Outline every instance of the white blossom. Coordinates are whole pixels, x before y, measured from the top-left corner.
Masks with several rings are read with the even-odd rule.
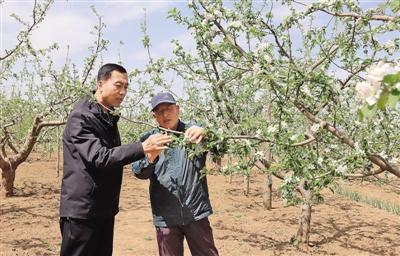
[[[261,71],[261,67],[259,63],[257,63],[253,65],[253,69],[254,75],[256,75],[260,73]]]
[[[263,56],[266,62],[268,63],[272,63],[272,59],[270,55],[268,54],[266,54]]]
[[[384,76],[388,74],[392,73],[393,69],[392,65],[391,65],[388,63],[384,63],[383,61],[379,61],[377,64],[373,65],[369,68],[367,70],[367,74],[366,78],[367,80],[370,84],[375,85],[376,82],[379,86],[379,84],[383,79]]]
[[[337,168],[337,172],[341,174],[343,174],[347,172],[348,170],[347,166],[342,165],[338,165]]]
[[[210,21],[214,20],[215,18],[213,14],[207,12],[207,13],[204,14],[204,16],[205,20]]]
[[[256,157],[258,158],[262,158],[264,156],[264,152],[262,151],[257,151],[255,154]]]
[[[354,147],[356,150],[360,150],[360,147],[358,142],[356,142],[354,143]]]
[[[360,99],[364,100],[370,105],[372,105],[376,103],[379,97],[378,92],[380,87],[379,84],[376,84],[372,85],[369,83],[365,81],[357,84],[355,88],[356,89],[357,95]]]
[[[338,148],[338,145],[334,144],[332,144],[328,147],[331,149],[333,149],[333,150]]]
[[[310,129],[313,133],[317,132],[320,127],[320,125],[318,124],[313,124]]]
[[[285,176],[283,182],[283,183],[287,184],[292,183],[296,183],[300,181],[299,177],[295,176],[294,177],[290,174],[286,175]]]
[[[240,28],[241,24],[240,21],[234,21],[230,23],[229,22],[228,27],[233,28]]]
[[[267,131],[269,133],[273,133],[277,131],[277,127],[273,125],[272,126],[268,126]]]
[[[359,98],[365,101],[370,105],[372,105],[376,103],[382,91],[381,84],[384,77],[389,74],[395,73],[398,65],[394,66],[388,63],[384,63],[383,61],[379,61],[379,62],[373,65],[367,69],[366,81],[360,82],[356,85],[355,89]]]
[[[290,139],[291,141],[295,141],[298,137],[300,135],[297,134],[295,134],[291,136]]]
[[[388,159],[388,154],[387,156],[386,152],[382,151],[379,153],[380,156],[386,159],[387,157]]]
[[[209,20],[205,19],[201,21],[203,22],[201,23],[203,26],[207,26],[208,25],[208,21]]]
[[[221,18],[222,16],[222,12],[218,10],[214,11],[214,16],[217,18]]]
[[[258,43],[257,51],[262,52],[267,49],[268,45],[268,44],[263,42],[259,44]]]
[[[330,4],[336,2],[335,0],[320,0],[319,3],[324,4]]]
[[[302,87],[302,90],[306,95],[311,96],[312,96],[311,92],[308,86],[306,85]]]
[[[396,45],[394,41],[395,40],[388,40],[390,41],[386,42],[385,46],[390,54],[393,54],[396,50]]]

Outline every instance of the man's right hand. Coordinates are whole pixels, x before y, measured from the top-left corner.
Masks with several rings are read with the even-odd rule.
[[[149,158],[150,162],[152,162],[157,158],[161,151],[168,148],[167,146],[172,140],[171,136],[163,134],[154,134],[150,136],[142,143],[142,144],[144,152],[147,156]]]

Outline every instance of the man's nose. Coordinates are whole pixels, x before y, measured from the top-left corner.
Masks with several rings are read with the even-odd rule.
[[[127,91],[127,88],[122,88],[119,90],[119,94],[122,95],[126,95]]]

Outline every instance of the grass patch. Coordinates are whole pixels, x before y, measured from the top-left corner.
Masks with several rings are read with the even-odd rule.
[[[364,203],[369,205],[375,208],[381,209],[400,216],[400,205],[398,205],[392,204],[382,200],[370,198],[359,193],[351,190],[349,190],[339,186],[337,186],[333,189],[335,193],[343,196],[358,202]]]

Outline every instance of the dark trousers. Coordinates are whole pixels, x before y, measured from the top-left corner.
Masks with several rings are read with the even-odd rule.
[[[215,246],[211,227],[208,218],[207,218],[194,222],[188,225],[172,227],[156,227],[157,239],[159,251],[159,256],[183,256],[183,241],[185,237],[191,252],[192,256],[217,256],[218,252]]]
[[[60,220],[60,225],[62,240],[60,255],[63,256],[112,256],[113,244],[114,218],[115,217],[103,219],[82,219],[66,218],[62,217]]]

